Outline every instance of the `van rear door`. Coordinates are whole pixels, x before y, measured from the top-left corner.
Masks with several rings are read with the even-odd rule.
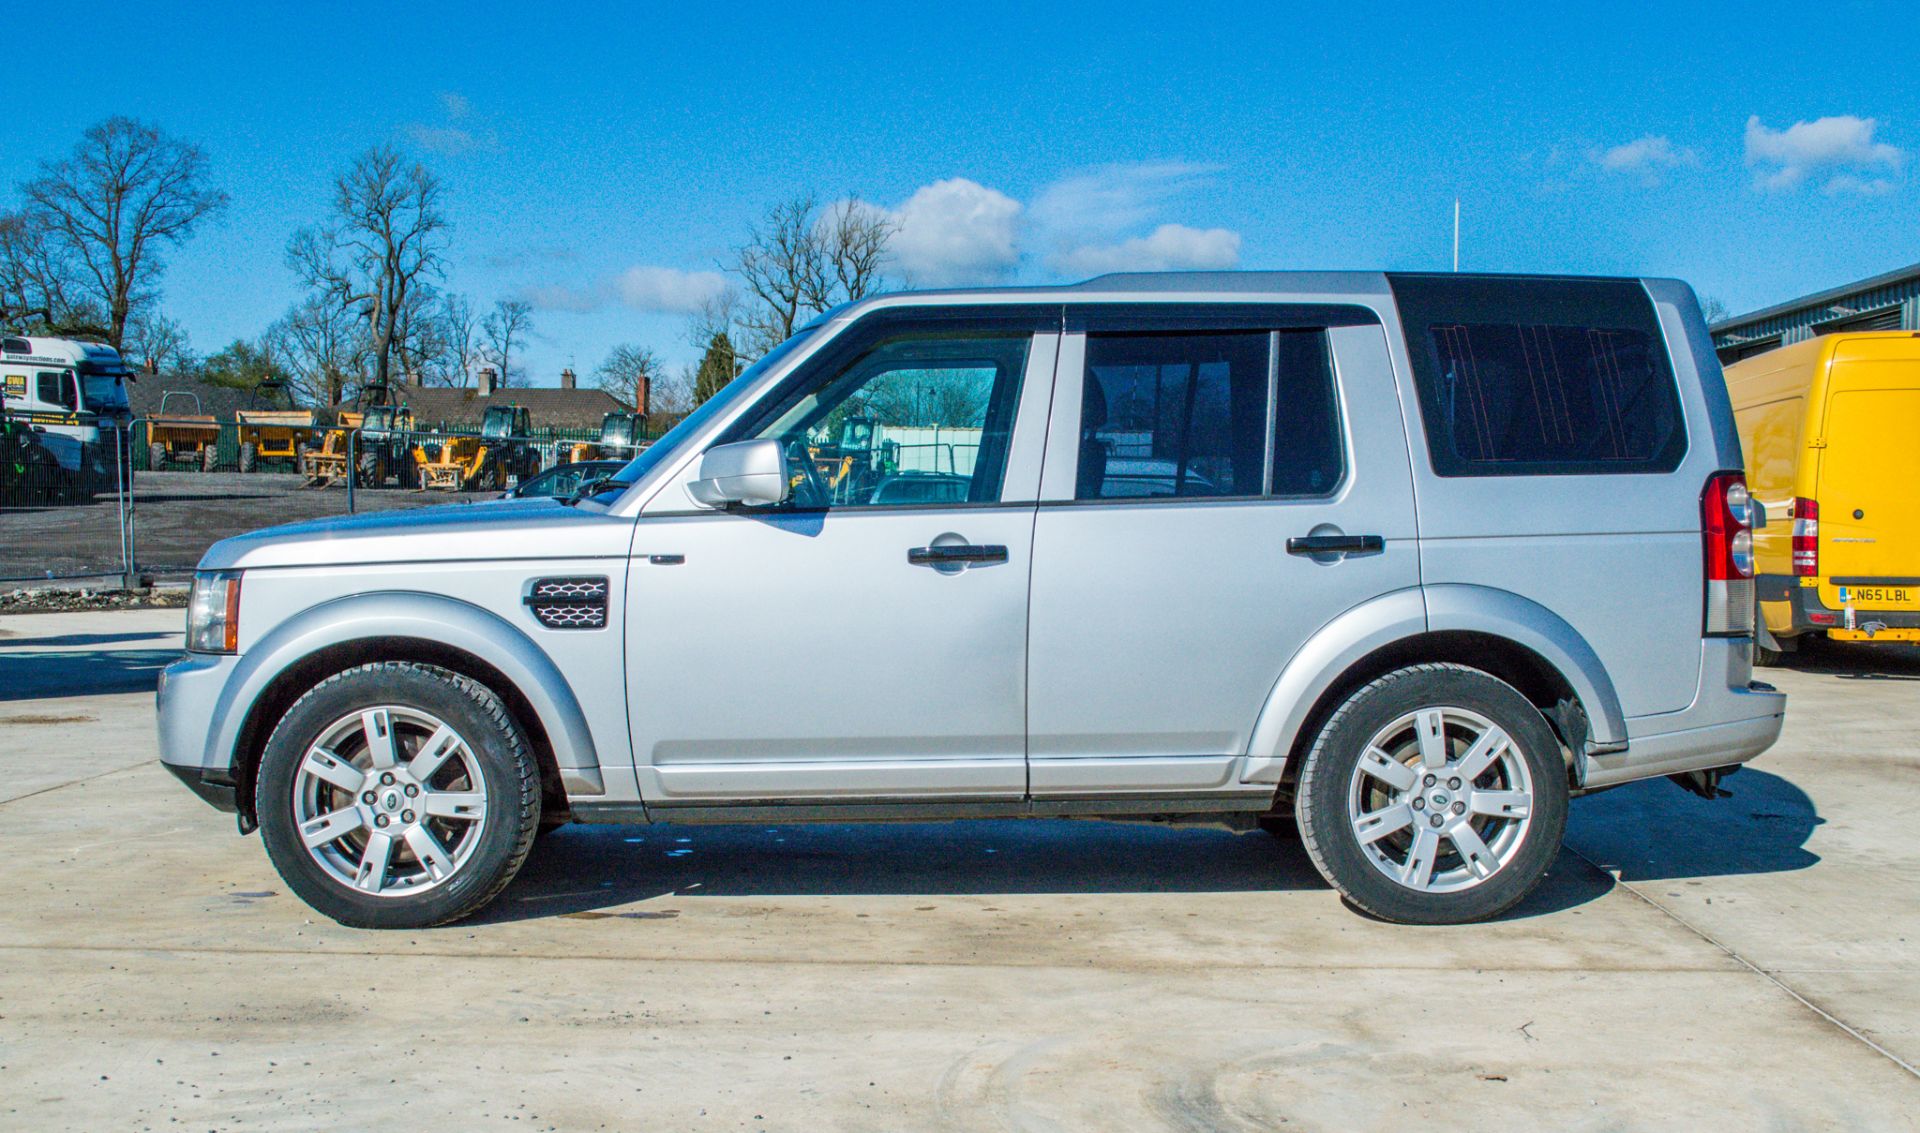
[[[1873,335],[1845,340],[1835,346],[1824,421],[1818,441],[1817,499],[1821,507],[1820,597],[1829,608],[1840,609],[1849,595],[1856,610],[1920,611],[1920,450],[1913,438],[1920,425],[1920,337],[1909,335]]]

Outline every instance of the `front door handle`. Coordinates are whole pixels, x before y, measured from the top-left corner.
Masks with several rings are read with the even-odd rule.
[[[939,567],[952,565],[1004,563],[1008,561],[1008,547],[1001,545],[952,544],[948,545],[933,545],[911,549],[906,553],[910,565]]]
[[[1378,553],[1384,549],[1384,538],[1376,535],[1315,535],[1288,538],[1286,545],[1287,553],[1297,555],[1346,554]]]

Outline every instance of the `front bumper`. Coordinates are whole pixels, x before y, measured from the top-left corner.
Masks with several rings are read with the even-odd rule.
[[[163,762],[163,766],[205,802],[223,812],[234,813],[238,812],[237,785],[228,771],[181,766]]]
[[[233,811],[236,807],[232,753],[213,750],[221,698],[237,660],[232,655],[187,654],[161,671],[156,692],[159,755],[162,764],[200,797],[221,810]]]

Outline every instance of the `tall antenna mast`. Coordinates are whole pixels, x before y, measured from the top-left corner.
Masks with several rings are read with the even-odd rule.
[[[1456,274],[1459,270],[1460,222],[1460,200],[1456,197],[1454,204],[1453,227],[1453,258],[1452,269]]]

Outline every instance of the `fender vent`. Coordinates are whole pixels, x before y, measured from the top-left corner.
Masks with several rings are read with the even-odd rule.
[[[600,629],[607,625],[609,588],[607,578],[603,576],[535,579],[524,601],[540,624],[551,629]]]

